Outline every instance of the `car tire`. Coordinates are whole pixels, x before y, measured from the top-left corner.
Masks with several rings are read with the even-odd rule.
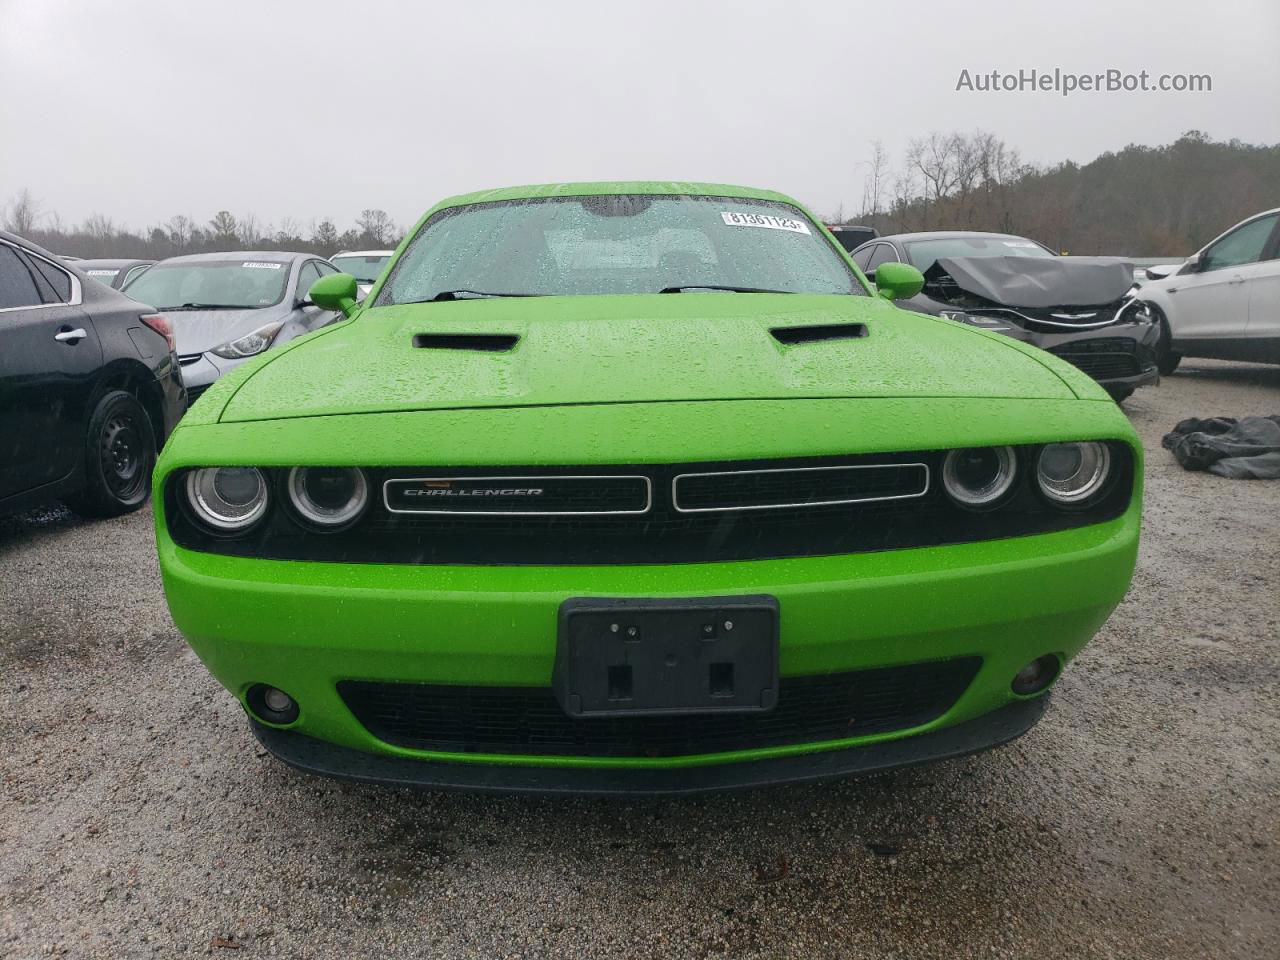
[[[1167,319],[1159,308],[1153,305],[1148,306],[1159,326],[1159,337],[1156,347],[1156,362],[1159,373],[1163,376],[1168,376],[1176,370],[1183,356],[1172,350],[1172,341],[1171,332]]]
[[[145,409],[135,397],[123,390],[110,390],[98,400],[90,417],[86,437],[85,485],[80,494],[66,499],[69,507],[83,516],[102,518],[118,516],[139,509],[148,501],[151,491],[151,476],[156,460],[156,445],[153,427]]]

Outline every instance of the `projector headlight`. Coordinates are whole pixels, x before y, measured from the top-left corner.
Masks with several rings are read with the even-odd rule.
[[[952,450],[946,455],[943,465],[943,485],[949,496],[961,506],[978,509],[989,507],[1000,501],[1011,488],[1017,473],[1016,454],[1010,446]]]
[[[1107,445],[1097,442],[1072,442],[1045,445],[1038,457],[1037,478],[1040,489],[1050,501],[1060,505],[1079,505],[1095,497],[1104,487],[1111,474],[1111,456]]]
[[[266,480],[258,469],[250,467],[216,467],[193,470],[186,476],[186,493],[188,502],[195,515],[202,523],[216,532],[237,533],[248,530],[265,514],[268,504],[268,494]]]
[[[300,516],[319,527],[336,529],[352,522],[362,514],[368,503],[368,484],[362,470],[349,467],[296,467],[289,471],[287,486],[291,503]]]

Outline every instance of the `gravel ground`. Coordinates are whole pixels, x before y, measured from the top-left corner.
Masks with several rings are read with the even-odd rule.
[[[232,698],[208,677],[167,617],[154,559],[149,514],[91,524],[54,509],[0,523],[0,955],[122,958],[211,953],[242,957],[602,956],[1113,957],[1280,957],[1280,484],[1183,473],[1159,446],[1159,436],[1183,416],[1280,413],[1280,368],[1193,362],[1158,388],[1143,389],[1125,406],[1148,447],[1146,523],[1139,570],[1128,598],[1061,682],[1043,724],[1010,747],[963,760],[862,780],[681,800],[557,800],[415,792],[339,784],[298,775],[261,754]]]

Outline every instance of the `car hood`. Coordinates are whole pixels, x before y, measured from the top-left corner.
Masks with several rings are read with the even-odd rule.
[[[203,353],[228,342],[242,337],[264,325],[280,318],[281,311],[269,308],[238,310],[187,310],[163,311],[163,315],[168,318],[173,328],[176,352],[182,356]]]
[[[1032,308],[1109,304],[1123,296],[1133,286],[1133,263],[1124,260],[1101,257],[1058,257],[1046,258],[974,257],[970,258],[940,258],[926,274],[926,279],[934,279],[944,271],[964,291],[1006,306]]]
[[[940,319],[902,311],[886,301],[867,297],[747,294],[679,294],[630,296],[497,299],[372,308],[291,348],[266,356],[221,412],[222,422],[414,410],[678,401],[858,397],[945,397],[1072,398],[1076,396],[1032,349]],[[863,336],[784,344],[773,331],[806,334],[825,326],[843,332],[861,322]],[[423,335],[482,335],[519,338],[513,344],[441,340],[423,347]]]

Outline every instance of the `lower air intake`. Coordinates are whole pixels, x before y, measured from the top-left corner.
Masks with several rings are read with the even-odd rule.
[[[595,757],[670,757],[720,753],[753,748],[820,742],[901,730],[921,725],[942,716],[969,686],[981,663],[980,658],[972,657],[861,671],[781,679],[778,708],[768,713],[600,718],[572,718],[563,713],[550,688],[512,688],[345,681],[338,684],[338,692],[359,721],[376,739],[403,748],[460,753]]]

